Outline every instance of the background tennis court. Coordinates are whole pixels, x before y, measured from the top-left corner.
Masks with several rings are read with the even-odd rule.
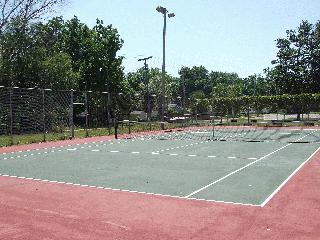
[[[291,136],[285,141],[268,141],[256,142],[234,141],[212,141],[205,137],[211,132],[196,131],[167,133],[136,138],[94,142],[90,143],[15,152],[2,154],[0,164],[0,174],[5,175],[34,179],[62,182],[69,184],[78,184],[99,187],[191,198],[256,205],[262,206],[266,200],[292,173],[316,151],[319,145],[314,139],[319,139],[319,132],[315,130],[301,131],[290,135],[291,131],[287,129],[287,134],[278,131],[279,136]],[[192,134],[197,137],[186,137],[186,134]],[[200,133],[204,133],[203,137],[199,137]],[[298,143],[307,141],[310,143]]]

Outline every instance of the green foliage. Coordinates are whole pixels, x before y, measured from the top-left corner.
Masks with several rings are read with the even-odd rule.
[[[91,29],[86,25],[80,22],[77,16],[66,22],[61,17],[57,17],[50,20],[46,23],[41,22],[30,24],[18,18],[10,22],[5,33],[1,37],[1,50],[0,71],[1,75],[0,84],[7,86],[50,88],[62,90],[67,89],[120,92],[122,88],[123,77],[122,57],[118,57],[117,53],[121,48],[123,43],[117,31],[112,25],[104,26],[102,20],[97,20],[96,25]]]
[[[42,69],[41,74],[42,74],[40,79],[44,81],[44,84],[40,84],[52,89],[78,89],[79,80],[80,76],[79,72],[72,71],[72,61],[69,55],[65,53],[54,53],[43,60],[42,65],[41,64]]]
[[[277,39],[277,49],[278,47],[277,59],[271,62],[275,65],[273,69],[267,69],[266,71],[269,81],[273,86],[274,94],[285,93],[289,94],[312,93],[316,93],[320,92],[320,63],[319,59],[320,55],[320,22],[313,25],[307,21],[303,21],[296,30],[288,30],[286,38]]]
[[[244,96],[235,98],[231,97],[226,97],[214,98],[212,101],[213,107],[215,111],[221,114],[229,114],[231,107],[241,106],[237,109],[238,113],[239,111],[245,112],[248,107],[252,107],[257,110],[261,112],[262,109],[268,109],[271,111],[276,111],[280,109],[284,110],[288,113],[299,113],[297,114],[305,113],[309,113],[319,109],[320,94],[314,94],[302,93],[304,94],[291,95],[287,94],[270,96]]]

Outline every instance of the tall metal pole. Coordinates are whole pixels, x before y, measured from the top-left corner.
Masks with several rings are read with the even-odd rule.
[[[164,18],[163,35],[163,56],[162,73],[161,90],[161,121],[164,122],[164,118],[165,104],[165,49],[166,43],[165,39],[166,33],[166,17],[167,15],[166,10],[164,14],[163,13]]]
[[[148,67],[147,60],[151,59],[152,57],[153,56],[149,56],[149,57],[138,59],[138,61],[144,61],[144,75],[147,91],[147,121],[150,122],[151,120],[151,112],[150,99],[149,84],[148,71]]]
[[[161,121],[164,122],[165,101],[165,60],[166,58],[165,53],[166,39],[165,41],[166,33],[166,25],[167,13],[169,18],[174,17],[175,17],[175,14],[173,13],[168,13],[168,11],[166,8],[159,6],[155,9],[160,13],[163,14],[164,21],[163,30],[163,57],[162,72],[161,91]],[[162,123],[162,129],[164,129],[164,125]]]

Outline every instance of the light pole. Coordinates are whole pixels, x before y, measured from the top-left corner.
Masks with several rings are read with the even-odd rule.
[[[147,121],[151,121],[151,116],[150,99],[149,86],[148,71],[148,67],[147,60],[151,59],[152,57],[153,56],[149,56],[149,57],[138,59],[138,61],[144,61],[145,79],[147,90]]]
[[[165,96],[165,47],[166,41],[165,43],[166,29],[166,24],[167,14],[169,18],[175,17],[175,14],[173,13],[169,13],[169,11],[165,8],[161,6],[159,6],[155,9],[160,13],[163,14],[164,19],[163,32],[163,57],[162,72],[161,91],[161,121],[164,122],[164,114]]]

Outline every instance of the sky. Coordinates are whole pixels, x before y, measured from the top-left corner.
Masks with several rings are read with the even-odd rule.
[[[183,66],[189,67],[203,65],[210,71],[222,71],[238,73],[240,77],[246,77],[250,75],[262,73],[263,69],[271,66],[271,61],[276,58],[277,51],[275,39],[286,37],[286,30],[297,28],[302,20],[307,20],[311,23],[315,23],[320,20],[320,0],[314,0],[186,0],[89,0],[69,0],[69,4],[60,11],[66,21],[76,15],[84,23],[91,27],[94,26],[97,18],[103,20],[106,25],[112,24],[119,31],[120,37],[124,40],[124,44],[118,55],[125,57],[123,64],[126,73],[135,71],[142,66],[142,62],[138,62],[139,58],[154,56],[149,62],[149,67],[157,67],[161,69],[162,63],[162,40],[163,16],[155,10],[159,5],[167,8],[169,12],[175,13],[176,17],[167,19],[166,50],[166,71],[173,76],[178,76],[179,69]]]

